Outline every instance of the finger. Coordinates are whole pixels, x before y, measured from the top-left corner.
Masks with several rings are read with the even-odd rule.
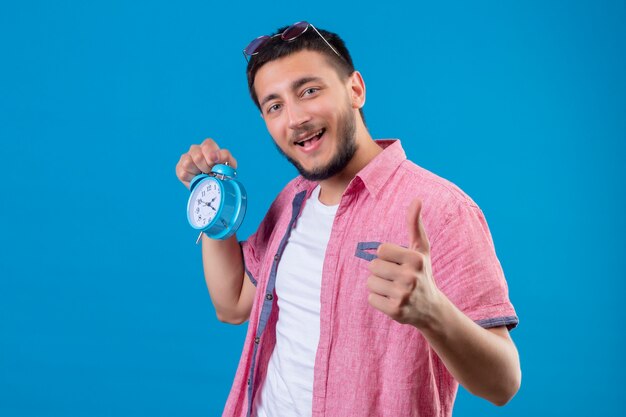
[[[177,175],[180,180],[184,182],[189,182],[193,177],[201,172],[194,162],[189,154],[183,154],[178,164],[176,169]]]
[[[221,149],[217,151],[217,161],[215,161],[215,163],[219,163],[224,164],[222,163],[228,162],[229,165],[235,169],[237,168],[237,161],[227,149]]]
[[[191,157],[194,163],[199,170],[204,173],[210,173],[212,164],[206,159],[201,147],[197,145],[192,145],[188,153]]]
[[[200,148],[204,157],[208,164],[211,169],[218,159],[217,152],[220,148],[212,139],[208,138],[200,145]]]
[[[396,263],[387,261],[379,258],[373,260],[368,264],[368,268],[372,274],[389,281],[392,281],[402,273],[401,266]]]
[[[392,282],[388,280],[382,278],[375,275],[370,275],[367,280],[366,284],[369,291],[376,294],[389,298],[394,298],[398,295],[396,293],[397,291]]]
[[[388,298],[378,294],[374,293],[370,293],[368,296],[368,303],[373,307],[387,315],[390,316],[395,312],[393,305],[394,305],[392,300]]]
[[[378,248],[376,254],[379,259],[398,264],[410,264],[419,267],[417,263],[415,251],[395,244],[389,243],[382,243]]]
[[[214,150],[218,150],[220,148],[218,144],[211,138],[206,138],[200,145],[201,147],[205,147],[212,151]]]
[[[176,175],[179,180],[189,189],[190,187],[190,180],[187,178],[185,170],[184,172],[178,163],[176,169]]]
[[[409,207],[408,212],[408,220],[410,249],[424,253],[428,253],[430,249],[430,245],[421,220],[421,213],[423,205],[421,200],[415,198]]]

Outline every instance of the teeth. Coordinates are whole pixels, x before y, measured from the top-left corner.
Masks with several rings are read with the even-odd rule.
[[[310,136],[295,143],[303,147],[304,142],[308,141],[321,134],[321,133],[325,130],[321,129],[320,130]]]

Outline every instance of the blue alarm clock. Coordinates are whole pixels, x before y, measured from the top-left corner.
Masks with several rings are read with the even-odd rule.
[[[190,195],[187,206],[187,216],[189,224],[194,228],[201,231],[198,241],[203,233],[212,239],[225,240],[234,234],[240,226],[244,218],[247,206],[247,194],[242,184],[236,179],[236,170],[227,164],[215,164],[209,174],[200,174],[194,177],[190,184]]]

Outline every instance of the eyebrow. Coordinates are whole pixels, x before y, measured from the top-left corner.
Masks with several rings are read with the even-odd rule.
[[[292,82],[291,86],[291,90],[297,90],[302,86],[310,82],[320,82],[323,80],[319,77],[311,76],[307,76],[296,80]],[[277,93],[272,93],[265,97],[260,103],[260,107],[263,107],[267,102],[280,97]]]

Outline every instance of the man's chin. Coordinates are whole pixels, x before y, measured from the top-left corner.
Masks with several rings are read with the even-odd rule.
[[[326,173],[320,172],[319,172],[299,171],[300,175],[305,179],[309,181],[317,182],[322,181],[330,177]]]
[[[283,153],[283,154],[287,159],[296,169],[301,176],[307,180],[312,181],[321,181],[330,177],[331,176],[329,170],[331,164],[321,165],[323,166],[317,165],[310,168],[306,168],[294,158],[289,157]]]
[[[302,177],[307,180],[316,182],[325,180],[334,176],[339,173],[344,169],[346,164],[339,165],[330,163],[324,166],[318,167],[308,170],[304,169],[303,167],[298,165],[294,165]]]
[[[294,164],[294,166],[302,177],[310,181],[320,181],[326,179],[325,170],[323,169],[304,169],[301,165]]]

